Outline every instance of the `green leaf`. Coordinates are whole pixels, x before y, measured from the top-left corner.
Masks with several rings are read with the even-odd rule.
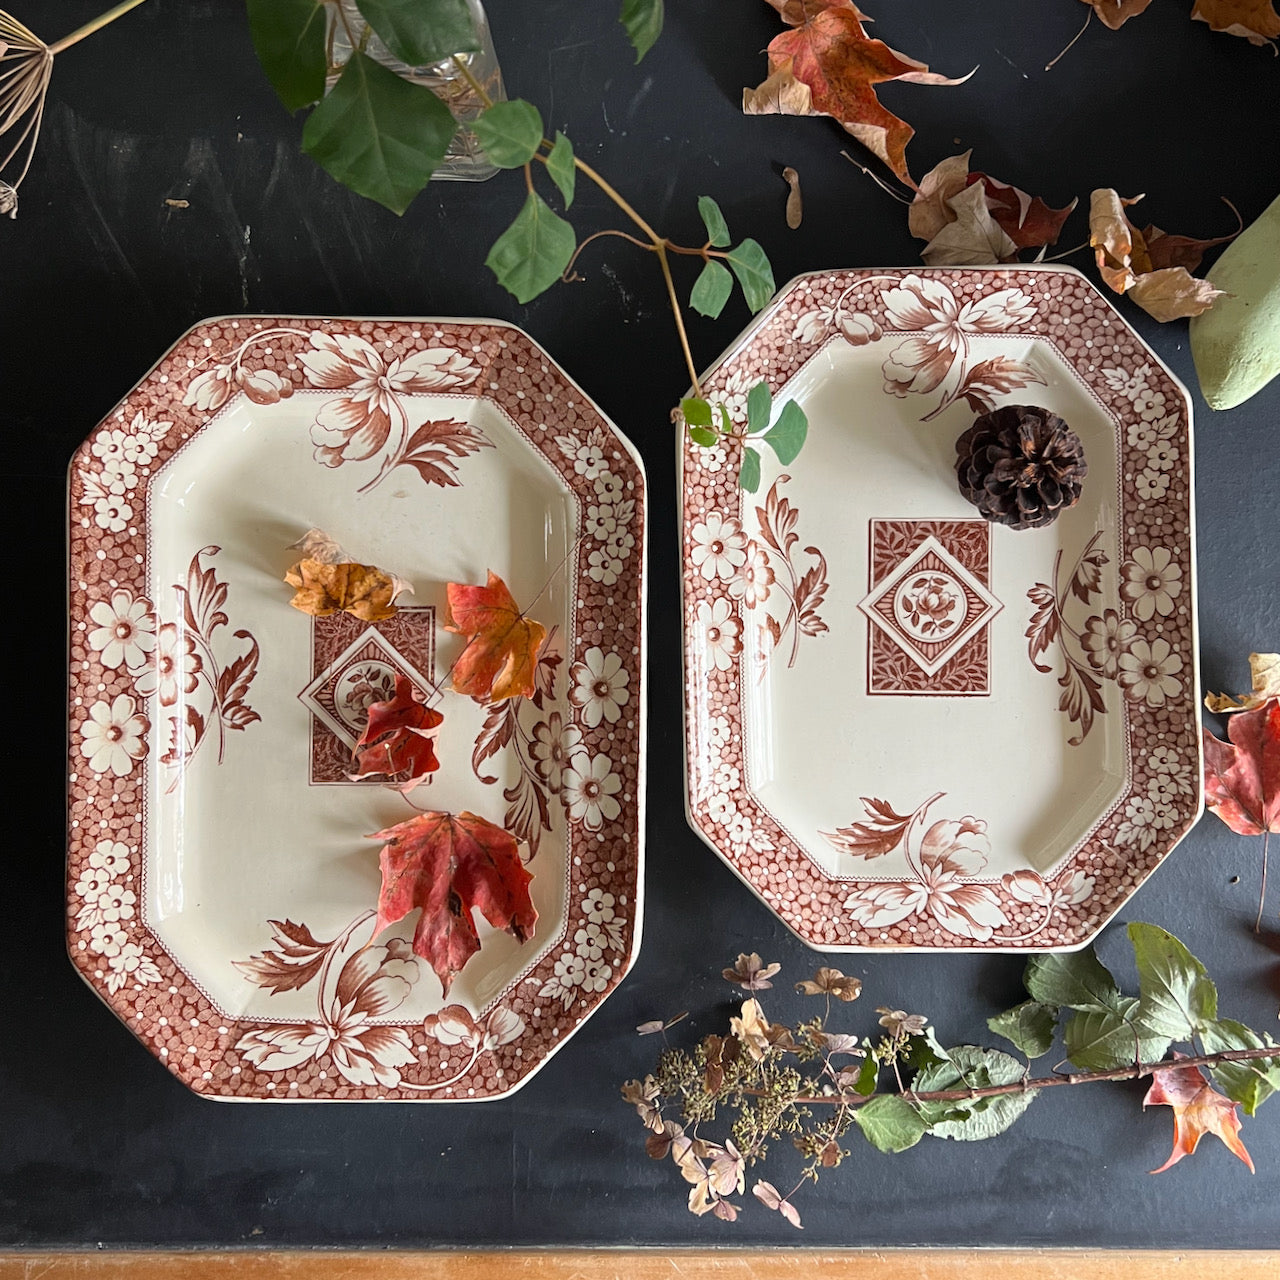
[[[761,469],[760,455],[753,449],[747,446],[744,450],[738,479],[739,487],[746,492],[753,493],[759,489]]]
[[[717,202],[711,196],[701,196],[698,200],[698,209],[706,230],[709,243],[716,247],[727,247],[731,241],[726,222]]]
[[[722,402],[719,407],[722,423],[722,434],[728,435],[732,433],[732,427],[729,415],[726,407]]]
[[[430,90],[400,78],[358,50],[352,54],[336,84],[305,122],[302,148],[339,182],[401,215],[441,163],[458,125],[444,103]]]
[[[710,404],[704,399],[693,397],[682,399],[680,409],[685,421],[689,426],[711,428],[712,424],[712,414]]]
[[[805,413],[795,401],[786,401],[778,420],[763,438],[772,447],[782,465],[789,465],[799,455],[807,437],[808,422]]]
[[[988,1020],[988,1026],[992,1032],[1010,1041],[1030,1060],[1047,1053],[1052,1046],[1058,1015],[1058,1007],[1035,1001],[1027,1001]]]
[[[878,1082],[880,1063],[873,1057],[868,1055],[863,1061],[854,1085],[855,1092],[863,1096],[869,1096],[874,1093]]]
[[[1178,1041],[1190,1040],[1201,1027],[1217,1018],[1217,991],[1202,965],[1179,940],[1165,930],[1153,925],[1135,922],[1127,926],[1138,970],[1142,1022],[1151,1032]]]
[[[1228,1097],[1243,1104],[1246,1114],[1253,1115],[1259,1105],[1280,1088],[1280,1052],[1275,1057],[1225,1064],[1209,1068],[1211,1075]],[[1274,1044],[1269,1037],[1264,1039],[1247,1027],[1233,1020],[1225,1019],[1207,1023],[1199,1030],[1206,1054],[1237,1049],[1261,1048]]]
[[[477,51],[481,47],[465,0],[355,0],[360,13],[393,54],[411,67],[421,67],[441,61],[453,54]]]
[[[1119,1009],[1126,998],[1122,996],[1111,974],[1099,961],[1092,947],[1079,952],[1036,956],[1029,961],[1024,974],[1024,985],[1035,1001],[1054,1006],[1066,1006],[1076,1010]]]
[[[932,1136],[964,1141],[984,1140],[1001,1134],[1020,1117],[1037,1095],[1036,1089],[979,1099],[919,1104]],[[949,1051],[949,1059],[919,1074],[911,1087],[919,1093],[1014,1084],[1025,1078],[1025,1068],[1016,1059],[1000,1051],[970,1046],[960,1046]]]
[[[640,62],[661,34],[664,18],[664,0],[623,0],[620,19],[636,52],[636,63]]]
[[[569,139],[561,132],[557,131],[552,149],[547,157],[546,164],[547,171],[561,193],[566,210],[571,207],[574,198],[576,182],[576,171],[573,148]]]
[[[901,1097],[886,1094],[874,1098],[854,1112],[854,1118],[868,1140],[879,1150],[886,1153],[896,1153],[914,1146],[927,1131],[926,1125],[914,1108]]]
[[[1078,1067],[1085,1070],[1107,1070],[1141,1061],[1147,1062],[1160,1061],[1170,1045],[1167,1038],[1153,1035],[1143,1026],[1138,1017],[1139,1001],[1131,997],[1121,997],[1117,1009],[1089,1009],[1076,1013],[1064,1027],[1064,1039],[1068,1057]]]
[[[933,1028],[927,1025],[923,1034],[911,1037],[905,1056],[905,1062],[916,1072],[923,1071],[949,1060],[949,1053],[938,1042]]]
[[[733,278],[729,271],[718,262],[710,260],[705,263],[691,291],[690,306],[704,316],[715,318],[719,316],[732,293]]]
[[[288,110],[293,112],[318,101],[324,93],[326,70],[326,41],[327,7],[324,0],[246,0],[250,31],[256,54],[274,89]]]
[[[747,406],[748,419],[747,424],[748,431],[757,432],[768,425],[772,404],[771,389],[765,380],[753,385],[748,391]]]
[[[576,247],[576,237],[571,225],[557,216],[536,192],[530,192],[518,216],[491,248],[486,263],[504,287],[514,294],[519,302],[526,303],[559,280]]]
[[[762,247],[753,239],[748,238],[727,253],[727,258],[741,285],[747,305],[753,314],[759,311],[769,302],[775,291],[774,279],[769,261]]]
[[[471,126],[487,157],[495,166],[505,169],[519,168],[531,160],[540,147],[543,135],[543,123],[537,108],[521,98],[512,101],[498,102],[487,108],[477,117]]]
[[[707,427],[689,427],[689,436],[694,442],[703,447],[714,447],[719,439],[717,433]]]

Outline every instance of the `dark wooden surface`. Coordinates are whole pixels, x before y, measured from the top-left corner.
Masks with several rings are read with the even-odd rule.
[[[0,419],[9,538],[8,620],[19,641],[9,671],[7,897],[0,972],[9,1012],[0,1046],[0,1242],[26,1248],[107,1244],[333,1246],[888,1244],[1264,1248],[1280,1244],[1280,1102],[1245,1124],[1256,1178],[1212,1139],[1173,1172],[1150,1178],[1171,1144],[1169,1111],[1142,1114],[1140,1085],[1053,1091],[995,1143],[926,1142],[891,1160],[859,1144],[852,1159],[801,1198],[804,1235],[751,1204],[737,1227],[690,1217],[671,1166],[651,1164],[617,1085],[652,1064],[654,1042],[634,1037],[637,1022],[690,1008],[689,1037],[721,1028],[729,1007],[718,969],[740,949],[760,951],[798,978],[815,961],[696,839],[683,820],[671,405],[687,385],[655,262],[622,244],[587,251],[581,282],[519,308],[481,266],[489,245],[522,198],[518,176],[478,185],[433,184],[402,221],[339,190],[297,150],[299,131],[265,86],[234,0],[151,0],[137,12],[57,61],[43,141],[16,222],[0,224]],[[240,311],[494,316],[516,321],[552,352],[645,453],[652,491],[651,730],[646,938],[636,971],[572,1044],[512,1100],[480,1107],[220,1106],[194,1097],[163,1070],[77,979],[63,956],[63,472],[72,449],[191,321]],[[1190,0],[1166,0],[1116,34],[1095,25],[1051,73],[1041,69],[1078,29],[1084,7],[1072,0],[879,0],[877,33],[952,75],[982,65],[962,88],[887,87],[883,98],[916,125],[915,172],[972,145],[975,165],[1058,203],[1103,184],[1147,196],[1146,215],[1169,230],[1210,235],[1231,227],[1221,194],[1252,219],[1280,189],[1280,60],[1189,20]],[[918,262],[902,211],[838,154],[853,143],[828,121],[742,118],[739,91],[762,78],[762,49],[780,25],[763,0],[673,0],[661,44],[636,68],[608,2],[492,0],[489,9],[510,92],[528,97],[668,235],[698,241],[697,195],[715,194],[737,235],[754,234],[770,252],[779,282],[804,269]],[[1237,411],[1214,416],[1196,396],[1202,670],[1206,688],[1240,686],[1249,649],[1280,647],[1275,493],[1280,484],[1280,383]],[[1274,1030],[1280,981],[1276,931],[1252,935],[1260,851],[1207,817],[1121,915],[1168,926],[1204,959],[1221,988],[1223,1013]],[[1018,999],[1021,964],[1015,957],[853,957],[870,999],[928,1013],[946,1042],[986,1038],[985,1018]],[[90,16],[103,0],[13,0],[21,17],[51,40]],[[1192,387],[1185,324],[1157,326],[1125,304],[1126,315]],[[692,324],[697,361],[708,364],[748,318],[737,302],[717,321]],[[582,188],[572,216],[581,233],[619,223],[600,197]],[[783,222],[785,164],[801,172],[806,220],[794,233]],[[1100,949],[1130,982],[1121,932],[1113,927]],[[1085,238],[1083,215],[1069,224],[1064,247]]]

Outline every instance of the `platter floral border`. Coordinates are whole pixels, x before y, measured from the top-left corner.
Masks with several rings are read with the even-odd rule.
[[[745,424],[746,391],[763,378],[780,404],[788,382],[830,342],[877,343],[886,356],[884,393],[900,397],[938,387],[933,377],[911,386],[900,364],[952,344],[963,347],[966,316],[986,317],[993,309],[1016,312],[1016,323],[1001,325],[1003,334],[1038,337],[1054,348],[1116,424],[1120,561],[1133,573],[1152,560],[1180,579],[1181,593],[1156,621],[1169,652],[1182,658],[1179,693],[1152,704],[1124,698],[1127,778],[1120,796],[1046,881],[1030,872],[983,876],[976,865],[969,886],[990,905],[988,923],[978,926],[927,898],[932,888],[914,889],[922,904],[910,917],[878,925],[873,911],[847,909],[845,904],[875,897],[897,881],[828,876],[751,792],[743,731],[751,621],[739,598],[698,570],[695,529],[709,517],[749,528],[752,499],[736,487],[737,470],[722,446],[704,450],[682,433],[678,440],[684,633],[686,805],[692,827],[800,939],[821,950],[1072,950],[1087,944],[1196,822],[1202,808],[1193,552],[1193,487],[1190,409],[1187,393],[1093,286],[1073,269],[1028,266],[983,269],[851,270],[813,273],[791,281],[702,381],[704,397],[724,403],[736,428]],[[884,293],[929,295],[932,287],[950,313],[927,317],[933,332],[912,330]],[[1121,590],[1122,626],[1151,621],[1152,611]],[[724,661],[725,637],[741,637],[730,662]],[[707,625],[716,628],[711,644],[704,643]]]
[[[529,1079],[620,982],[634,960],[640,936],[644,817],[646,487],[639,456],[555,362],[522,331],[497,321],[231,317],[202,322],[184,335],[78,449],[69,466],[69,615],[67,939],[69,955],[78,972],[157,1058],[196,1093],[224,1100],[484,1100],[505,1096]],[[322,1069],[324,1054],[288,1070],[259,1070],[241,1048],[281,1024],[223,1014],[148,929],[143,918],[146,761],[165,753],[163,705],[154,706],[156,681],[191,679],[190,656],[177,651],[155,666],[163,641],[154,600],[167,586],[149,582],[148,487],[165,462],[208,426],[238,391],[260,405],[315,386],[315,351],[363,359],[390,385],[393,411],[428,391],[433,369],[466,370],[466,377],[436,381],[436,394],[486,398],[504,412],[576,496],[580,522],[627,500],[628,539],[580,537],[575,550],[571,663],[600,663],[600,650],[617,655],[630,703],[619,722],[575,710],[581,744],[611,759],[625,803],[573,842],[564,934],[526,971],[474,1016],[457,1004],[413,1024],[385,1017],[394,956],[363,980],[353,1010],[371,1018],[348,1071]],[[473,446],[441,438],[409,445],[409,461],[429,484],[463,484]],[[353,413],[376,414],[377,392],[366,405],[353,404],[362,390],[343,369],[341,415],[313,428],[317,465],[331,465],[335,427],[358,439]],[[369,1048],[379,1037],[410,1048],[390,1069]],[[334,1041],[331,1067],[345,1050]]]

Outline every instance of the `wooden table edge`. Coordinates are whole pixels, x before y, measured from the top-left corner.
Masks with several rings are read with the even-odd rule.
[[[517,1276],[522,1280],[770,1280],[821,1280],[826,1276],[852,1280],[1170,1280],[1211,1275],[1216,1280],[1253,1280],[1280,1273],[1280,1251],[1219,1250],[983,1249],[810,1249],[801,1247],[716,1250],[674,1250],[670,1249],[423,1251],[369,1250],[283,1250],[155,1251],[151,1250],[31,1251],[0,1253],[0,1280],[108,1280],[119,1275],[134,1280],[485,1280]]]

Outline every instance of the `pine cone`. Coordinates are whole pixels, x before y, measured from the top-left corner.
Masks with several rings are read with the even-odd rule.
[[[1078,501],[1088,468],[1081,441],[1061,418],[1041,406],[1008,405],[983,415],[958,439],[956,470],[961,492],[988,520],[1018,529],[1045,527]]]

